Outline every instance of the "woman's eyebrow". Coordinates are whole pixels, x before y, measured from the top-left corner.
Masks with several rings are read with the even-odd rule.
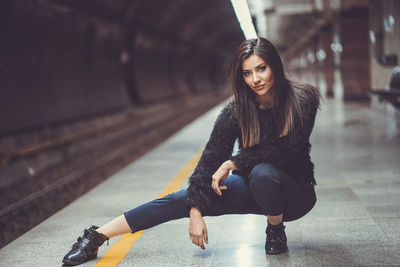
[[[266,64],[264,61],[263,63],[261,63],[254,68],[256,69],[263,65],[267,65]],[[243,69],[242,68],[242,72],[250,71],[251,70]]]

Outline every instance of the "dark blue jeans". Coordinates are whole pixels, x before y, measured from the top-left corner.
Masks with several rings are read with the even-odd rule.
[[[255,214],[277,216],[283,214],[283,221],[290,221],[295,220],[303,216],[310,211],[315,204],[316,200],[314,185],[297,181],[289,175],[271,164],[262,163],[255,166],[249,176],[248,181],[240,176],[234,174],[228,176],[224,183],[228,189],[222,191],[222,196],[216,201],[211,209],[204,212],[203,216],[217,216],[227,214]],[[168,221],[188,217],[190,210],[186,205],[187,189],[176,192],[144,204],[124,213],[126,219],[133,233],[138,231],[147,229]]]

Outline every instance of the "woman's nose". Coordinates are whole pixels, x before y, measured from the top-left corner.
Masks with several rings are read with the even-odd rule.
[[[260,79],[258,75],[256,74],[258,73],[253,73],[253,83],[256,84],[260,81]]]

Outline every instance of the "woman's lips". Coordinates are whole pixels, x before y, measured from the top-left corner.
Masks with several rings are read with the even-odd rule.
[[[259,90],[263,89],[265,85],[261,85],[254,87],[255,90]]]

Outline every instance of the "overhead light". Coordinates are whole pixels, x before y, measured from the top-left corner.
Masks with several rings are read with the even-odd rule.
[[[231,0],[235,13],[240,25],[246,39],[254,38],[258,37],[253,24],[249,10],[246,0]]]
[[[384,28],[386,32],[391,33],[393,30],[393,25],[395,24],[395,20],[393,16],[391,15],[389,15],[384,18]]]
[[[317,58],[319,61],[323,61],[326,57],[326,53],[323,49],[319,49],[321,50],[318,50],[317,54]]]
[[[341,43],[337,42],[332,42],[334,43],[331,43],[330,47],[333,52],[337,53],[341,53],[343,51],[343,47],[342,47]]]

